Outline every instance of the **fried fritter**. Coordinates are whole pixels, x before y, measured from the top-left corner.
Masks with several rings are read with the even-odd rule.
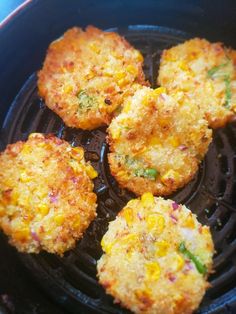
[[[96,216],[96,196],[93,192],[93,183],[91,179],[97,176],[97,173],[89,163],[85,162],[83,149],[79,147],[73,148],[66,142],[52,135],[44,135],[37,133],[32,133],[26,142],[20,141],[14,144],[8,145],[5,151],[0,154],[0,227],[10,239],[10,243],[16,247],[20,252],[37,253],[42,250],[61,255],[67,250],[73,248],[77,239],[81,238],[83,233]]]
[[[142,68],[143,58],[139,51],[135,49],[122,37],[116,33],[112,32],[105,32],[89,25],[85,31],[75,27],[69,30],[59,39],[50,44],[42,70],[38,74],[38,83],[39,95],[45,99],[46,105],[60,116],[64,121],[67,126],[90,130],[105,124],[109,124],[115,110],[123,103],[123,99],[132,93],[133,84],[139,83],[147,86]]]
[[[104,236],[101,243],[104,253],[98,262],[97,266],[99,282],[105,288],[106,292],[114,297],[116,302],[138,314],[189,314],[198,308],[208,286],[207,275],[211,271],[214,248],[212,238],[208,227],[200,224],[194,214],[183,205],[179,205],[171,200],[165,200],[161,198],[154,198],[151,193],[145,193],[142,198],[129,201],[114,221],[110,222],[108,230]]]
[[[200,110],[181,92],[170,95],[166,94],[164,88],[159,88],[155,90],[141,86],[132,97],[128,98],[120,115],[113,119],[108,129],[108,140],[111,152],[108,156],[111,172],[121,186],[130,190],[139,195],[145,192],[151,192],[156,195],[166,195],[170,194],[190,181],[193,177],[198,169],[198,165],[206,153],[212,138],[212,132],[208,127],[207,122],[204,118]]]
[[[222,43],[211,43],[204,39],[195,38],[164,51],[161,58],[158,82],[161,86],[166,87],[169,92],[174,92],[183,91],[201,108],[202,108],[209,123],[210,127],[215,128],[222,127],[235,116],[236,108],[236,63],[234,60],[235,51],[224,47]]]

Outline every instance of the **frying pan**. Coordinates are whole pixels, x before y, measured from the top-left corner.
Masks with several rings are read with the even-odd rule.
[[[1,127],[0,142],[1,151],[9,143],[26,139],[29,133],[36,132],[53,133],[75,145],[82,145],[86,151],[86,159],[91,161],[100,174],[95,181],[95,190],[98,195],[98,215],[74,250],[67,252],[63,258],[45,253],[37,255],[20,254],[8,245],[6,237],[0,234],[0,313],[105,313],[113,314],[130,313],[113,303],[113,299],[105,294],[104,290],[98,285],[96,277],[96,261],[101,255],[100,239],[107,229],[108,224],[133,195],[119,187],[110,174],[107,162],[108,148],[105,141],[105,127],[90,132],[67,128],[59,117],[49,110],[38,96],[36,85],[37,80],[36,73],[41,67],[49,43],[63,34],[66,29],[76,25],[82,27],[92,24],[105,30],[110,29],[117,31],[142,52],[145,58],[144,72],[155,88],[161,50],[195,36],[207,38],[211,41],[221,41],[236,49],[236,1],[193,1],[115,0],[111,1],[79,0],[28,0],[24,5],[0,25],[0,120]],[[202,223],[208,224],[211,228],[217,253],[214,259],[215,273],[210,276],[211,287],[208,291],[197,313],[224,313],[236,313],[236,132],[236,125],[234,121],[227,127],[214,131],[213,141],[207,155],[194,179],[185,187],[170,197],[189,206]]]

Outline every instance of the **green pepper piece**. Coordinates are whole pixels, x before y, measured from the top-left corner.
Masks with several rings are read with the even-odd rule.
[[[89,96],[85,90],[80,90],[77,95],[79,102],[79,108],[83,110],[89,110],[94,107],[97,107],[97,101],[95,97]]]
[[[220,66],[215,66],[207,72],[208,77],[213,78],[216,73],[223,68],[229,64],[229,61],[223,64],[218,65]]]
[[[153,180],[155,180],[157,178],[158,172],[156,169],[152,168],[148,168],[144,170],[144,176]]]
[[[179,246],[179,251],[188,258],[194,263],[199,273],[205,275],[207,271],[207,269],[205,265],[200,262],[198,258],[189,251],[186,247],[184,242],[181,242]]]
[[[225,93],[225,107],[229,109],[230,108],[230,104],[232,95],[230,84],[230,77],[228,76],[226,76],[225,79],[224,78],[226,88]]]

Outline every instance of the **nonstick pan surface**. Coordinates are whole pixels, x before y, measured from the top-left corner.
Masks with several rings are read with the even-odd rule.
[[[120,188],[110,173],[107,160],[108,147],[106,143],[106,128],[102,128],[89,132],[66,127],[60,118],[47,108],[37,93],[37,77],[35,71],[25,83],[9,109],[2,128],[1,138],[2,149],[6,144],[26,139],[31,132],[53,133],[59,137],[64,139],[74,146],[82,145],[86,152],[85,156],[99,172],[99,177],[95,179],[95,190],[98,196],[98,215],[74,250],[67,252],[63,258],[51,254],[43,253],[36,255],[19,254],[20,259],[39,285],[57,302],[67,311],[73,313],[90,313],[103,313],[120,314],[129,312],[113,303],[113,299],[105,294],[104,290],[99,285],[96,278],[96,261],[101,255],[100,239],[107,229],[109,221],[113,220],[120,210],[133,195],[129,192]],[[211,287],[208,291],[197,313],[234,313],[230,305],[235,301],[236,287],[236,156],[236,123],[233,122],[224,128],[214,131],[213,142],[195,178],[185,187],[170,197],[177,202],[185,204],[196,214],[201,222],[210,226],[217,252],[214,259],[215,272],[210,278]],[[170,47],[192,36],[183,32],[163,27],[138,25],[112,29],[122,35],[143,54],[145,59],[144,70],[147,78],[155,88],[159,65],[160,55],[163,49]]]

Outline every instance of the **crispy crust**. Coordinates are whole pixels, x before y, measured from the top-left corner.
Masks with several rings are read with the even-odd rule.
[[[116,302],[136,313],[149,314],[190,314],[198,307],[209,285],[207,281],[207,275],[202,275],[197,269],[195,264],[179,251],[179,246],[183,241],[190,252],[195,255],[202,264],[206,266],[207,272],[211,272],[214,247],[209,227],[201,225],[194,214],[183,205],[178,205],[173,201],[160,198],[154,198],[148,193],[140,199],[131,200],[122,210],[113,222],[109,224],[108,230],[101,242],[104,253],[97,264],[99,283],[105,288],[106,292],[114,297]]]
[[[96,196],[93,192],[93,184],[87,173],[91,172],[91,168],[90,164],[85,162],[82,148],[73,148],[66,142],[51,135],[44,135],[37,133],[33,133],[26,142],[20,141],[14,144],[8,145],[5,151],[0,154],[0,166],[2,170],[0,174],[0,226],[10,239],[10,243],[16,247],[19,251],[31,253],[37,253],[42,250],[62,255],[67,250],[73,248],[77,239],[81,238],[83,233],[91,222],[96,216]]]
[[[190,101],[183,93],[177,93],[170,96],[166,94],[162,88],[155,90],[145,87],[140,87],[133,96],[128,99],[125,103],[124,108],[120,115],[113,120],[108,129],[108,140],[110,147],[110,153],[108,158],[112,175],[114,176],[121,186],[130,190],[139,195],[145,192],[151,192],[155,195],[166,195],[170,194],[190,181],[196,173],[199,164],[206,153],[212,138],[212,132],[208,129],[207,122],[204,118],[200,110],[194,105]],[[154,169],[157,173],[156,179],[149,178],[142,173],[143,169]]]
[[[166,87],[169,92],[184,91],[196,104],[202,108],[209,123],[210,127],[215,128],[223,127],[228,122],[232,119],[236,111],[236,65],[234,56],[235,54],[234,50],[226,49],[222,43],[211,43],[204,39],[195,38],[187,41],[181,44],[164,51],[162,55],[161,60],[158,81],[159,85]],[[211,70],[220,65],[220,72],[211,75]],[[227,105],[227,89],[230,88],[231,95],[229,105]],[[229,85],[225,82],[229,79]],[[225,76],[223,72],[225,69]]]
[[[104,32],[92,26],[88,26],[85,31],[75,27],[69,30],[59,39],[50,44],[42,70],[38,74],[38,83],[39,95],[44,98],[47,106],[59,115],[68,126],[90,130],[102,125],[109,123],[115,111],[122,103],[124,98],[132,93],[133,84],[137,83],[148,85],[145,80],[142,68],[143,59],[142,55],[129,44],[124,38],[113,32]],[[87,98],[81,102],[80,95],[81,91],[85,92]]]

